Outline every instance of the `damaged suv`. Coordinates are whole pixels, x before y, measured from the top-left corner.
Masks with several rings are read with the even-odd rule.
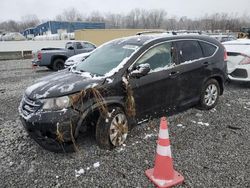
[[[76,144],[76,139],[80,136],[79,132],[94,127],[96,140],[100,148],[111,149],[124,143],[131,127],[137,122],[146,118],[168,115],[182,111],[193,106],[198,106],[202,109],[209,110],[217,104],[219,96],[223,94],[224,83],[227,77],[226,54],[224,47],[216,40],[206,36],[198,35],[189,35],[156,34],[152,35],[140,35],[114,40],[99,47],[84,61],[71,68],[46,76],[33,85],[27,88],[19,107],[22,123],[32,138],[45,149],[56,152],[67,152],[74,151]]]

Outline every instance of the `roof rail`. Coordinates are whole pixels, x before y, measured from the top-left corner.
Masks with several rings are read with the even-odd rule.
[[[165,33],[168,31],[164,30],[153,30],[151,31],[147,31],[137,32],[136,35],[150,34],[157,33]]]
[[[157,33],[156,34],[162,33],[175,35],[182,34],[197,34],[201,35],[202,33],[202,31],[185,30],[174,31],[160,30],[159,30],[155,30],[151,31],[144,31],[136,33],[136,35],[151,34]]]

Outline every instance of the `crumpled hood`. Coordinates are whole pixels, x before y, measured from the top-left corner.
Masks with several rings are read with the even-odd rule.
[[[89,75],[91,74],[79,74],[71,72],[67,70],[65,70],[50,75],[42,78],[36,83],[27,88],[25,92],[26,96],[33,100],[38,99],[57,97],[58,97],[74,93],[79,91],[88,87],[92,87],[93,85],[100,84],[102,83],[104,78],[97,78],[99,77],[93,78]]]

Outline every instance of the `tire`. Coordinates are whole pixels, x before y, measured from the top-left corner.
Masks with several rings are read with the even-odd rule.
[[[65,61],[62,59],[55,59],[53,62],[53,66],[52,64],[53,70],[57,71],[63,69],[64,69],[64,65]]]
[[[109,110],[110,117],[105,118],[100,115],[97,122],[96,127],[96,140],[99,147],[103,149],[107,149],[111,150],[115,147],[122,145],[125,141],[127,137],[128,133],[129,126],[129,122],[127,117],[123,110],[119,107],[110,107]]]
[[[49,151],[57,153],[70,153],[75,152],[75,148],[73,142],[63,142],[61,143],[55,139],[47,137],[43,135],[42,135],[41,131],[37,130],[31,133],[30,132],[30,136],[43,148]]]
[[[220,87],[218,81],[214,79],[211,79],[207,81],[203,87],[201,92],[199,105],[199,109],[205,110],[209,110],[213,108],[217,105],[220,93]]]

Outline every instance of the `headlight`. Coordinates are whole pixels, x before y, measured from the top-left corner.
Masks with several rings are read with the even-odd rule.
[[[70,98],[68,96],[65,96],[56,98],[43,99],[44,106],[43,104],[43,109],[46,110],[60,110],[64,108],[68,108],[71,104],[70,102]]]

